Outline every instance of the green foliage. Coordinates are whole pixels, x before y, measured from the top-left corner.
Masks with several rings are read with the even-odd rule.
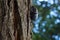
[[[60,37],[60,23],[55,24],[56,19],[59,19],[60,19],[60,18],[58,18],[58,15],[56,18],[55,16],[51,17],[50,14],[50,10],[55,7],[58,12],[56,13],[59,15],[60,15],[60,10],[57,9],[59,5],[55,4],[51,4],[51,6],[50,7],[46,6],[47,7],[43,7],[40,5],[35,5],[34,3],[34,6],[38,9],[40,17],[42,17],[42,19],[40,21],[39,26],[39,30],[38,28],[39,32],[40,33],[34,33],[34,31],[32,36],[33,40],[54,40],[56,39],[51,36],[55,35],[59,35]],[[44,26],[41,24],[45,21],[46,21],[45,26]],[[49,15],[49,18],[46,18],[47,15]],[[43,32],[43,30],[44,29],[47,31]]]
[[[50,11],[49,7],[43,7],[38,5],[34,5],[38,10],[40,14],[41,17],[42,15],[43,19],[41,20],[44,20],[46,16],[47,15],[51,12]]]

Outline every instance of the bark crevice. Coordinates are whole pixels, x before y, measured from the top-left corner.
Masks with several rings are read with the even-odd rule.
[[[22,29],[22,24],[21,26],[22,22],[21,24],[21,19],[18,9],[18,5],[16,0],[14,0],[13,7],[14,19],[14,32],[15,40],[22,40],[22,34],[23,36]]]

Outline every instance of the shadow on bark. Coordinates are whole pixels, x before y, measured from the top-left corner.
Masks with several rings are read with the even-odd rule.
[[[22,34],[23,36],[22,30],[22,26],[21,19],[18,9],[18,5],[16,0],[14,0],[13,6],[14,18],[14,32],[15,40],[22,40]]]

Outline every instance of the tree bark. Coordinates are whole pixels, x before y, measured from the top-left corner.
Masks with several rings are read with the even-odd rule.
[[[31,0],[0,0],[0,40],[32,40],[31,36],[32,30],[32,26],[30,18],[30,10],[31,4]]]

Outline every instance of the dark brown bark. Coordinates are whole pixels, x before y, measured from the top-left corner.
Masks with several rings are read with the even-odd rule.
[[[0,0],[0,40],[31,40],[31,35],[30,35],[32,27],[30,17],[30,13],[29,15],[30,12],[31,0]]]

